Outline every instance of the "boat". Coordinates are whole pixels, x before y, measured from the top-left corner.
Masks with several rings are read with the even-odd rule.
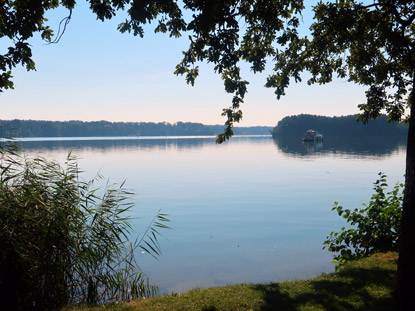
[[[316,141],[320,142],[323,141],[323,135],[319,133],[315,130],[309,129],[302,138],[303,141]]]

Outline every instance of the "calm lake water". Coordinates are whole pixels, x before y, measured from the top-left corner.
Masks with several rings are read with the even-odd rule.
[[[159,209],[170,215],[172,230],[163,231],[165,238],[160,240],[163,254],[157,262],[146,253],[139,256],[140,265],[164,292],[180,292],[190,288],[216,286],[246,282],[266,282],[306,278],[333,271],[332,256],[327,250],[322,250],[322,243],[330,232],[339,229],[345,222],[330,209],[334,201],[339,201],[343,207],[355,208],[368,201],[373,191],[373,183],[380,171],[387,174],[390,187],[403,179],[405,163],[405,140],[396,138],[377,140],[373,138],[366,140],[326,138],[323,144],[304,144],[298,139],[274,140],[270,137],[235,137],[225,144],[216,145],[214,137],[138,138],[108,138],[23,139],[21,145],[28,156],[39,155],[63,161],[70,148],[79,159],[79,166],[84,171],[83,178],[92,178],[98,171],[115,183],[126,180],[126,187],[135,191],[133,216],[141,218],[133,221],[136,234],[143,232],[151,219]]]

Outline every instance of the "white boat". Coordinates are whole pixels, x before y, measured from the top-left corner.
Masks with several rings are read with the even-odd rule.
[[[323,141],[323,135],[319,133],[315,130],[309,129],[303,137],[302,140],[305,141],[319,141],[319,142]]]

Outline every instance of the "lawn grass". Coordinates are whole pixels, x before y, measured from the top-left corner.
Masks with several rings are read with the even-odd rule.
[[[342,267],[337,273],[324,274],[316,278],[267,284],[249,284],[233,285],[215,288],[201,289],[194,289],[182,294],[167,295],[149,299],[142,299],[129,303],[108,305],[97,307],[76,307],[77,311],[114,310],[125,311],[129,310],[164,311],[174,310],[195,311],[263,311],[280,310],[284,311],[303,310],[355,311],[359,310],[366,311],[374,311],[391,310],[393,306],[393,292],[395,283],[397,260],[397,253],[387,253],[383,254],[376,254],[370,257],[351,262]],[[65,309],[72,310],[72,306]]]

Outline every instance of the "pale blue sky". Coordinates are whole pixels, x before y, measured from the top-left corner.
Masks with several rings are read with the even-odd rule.
[[[187,85],[183,77],[174,75],[175,66],[181,59],[181,53],[188,45],[187,38],[173,39],[166,35],[154,34],[151,28],[147,30],[143,39],[132,35],[119,33],[116,28],[122,17],[118,16],[112,20],[104,22],[97,21],[84,2],[79,1],[66,32],[58,44],[46,45],[37,38],[32,41],[32,50],[38,71],[26,72],[22,67],[14,70],[15,89],[6,91],[0,95],[1,114],[0,119],[67,120],[81,120],[85,121],[100,120],[138,122],[165,122],[189,121],[210,124],[221,124],[225,121],[221,114],[222,109],[230,106],[232,95],[225,93],[220,75],[215,75],[211,65],[201,65],[201,72],[194,87]],[[332,116],[358,113],[357,105],[365,101],[364,88],[344,81],[337,81],[325,86],[308,86],[304,83],[291,86],[282,100],[277,101],[272,90],[264,88],[266,74],[254,75],[245,67],[242,74],[250,83],[245,101],[241,108],[245,114],[240,126],[268,125],[273,127],[283,116],[304,113]],[[59,22],[68,13],[63,10],[57,10],[50,15],[51,26],[56,29]],[[0,51],[3,52],[9,42],[0,40]],[[304,17],[306,23],[309,19],[307,13]]]

